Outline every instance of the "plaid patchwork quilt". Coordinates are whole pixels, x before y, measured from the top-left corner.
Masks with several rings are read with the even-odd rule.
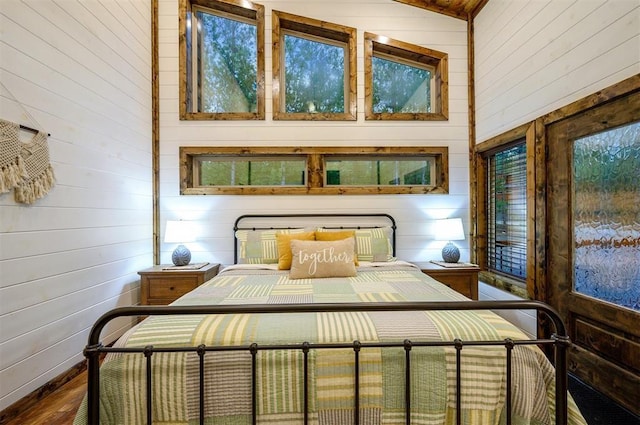
[[[222,345],[325,343],[335,342],[418,341],[461,339],[465,341],[480,340],[526,339],[524,333],[490,311],[403,312],[365,312],[167,316],[150,317],[125,334],[116,344],[123,347]],[[360,267],[356,277],[290,280],[287,271],[237,268],[225,271],[175,302],[175,305],[320,303],[466,300],[463,296],[408,265],[396,265],[388,267]],[[456,418],[455,349],[451,347],[413,347],[411,354],[411,424],[454,424]],[[320,425],[354,424],[354,349],[311,349],[309,353],[309,423]],[[258,424],[303,424],[303,353],[298,350],[264,350],[257,354]],[[404,350],[400,348],[363,348],[360,353],[360,424],[405,424],[404,404]],[[465,346],[462,351],[461,364],[462,384],[461,401],[463,424],[502,424],[505,419],[505,348]],[[246,352],[224,352],[205,354],[205,424],[251,424],[251,356]],[[198,357],[195,353],[157,353],[152,356],[153,424],[197,424],[199,419]],[[146,424],[145,358],[139,354],[111,353],[101,367],[101,424]],[[516,346],[513,352],[513,424],[554,424],[554,370],[542,352],[534,346]],[[577,425],[585,423],[573,400],[569,398],[569,423]],[[75,420],[76,425],[86,424],[86,408],[83,404]]]

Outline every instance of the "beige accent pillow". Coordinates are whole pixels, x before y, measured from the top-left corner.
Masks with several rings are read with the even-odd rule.
[[[276,233],[275,237],[276,237],[278,253],[278,270],[289,270],[291,267],[292,256],[291,245],[291,240],[295,239],[298,240],[304,240],[311,241],[315,240],[315,234],[314,230],[309,232],[306,232],[294,234]]]
[[[292,261],[289,277],[292,279],[313,278],[332,277],[350,277],[356,275],[356,268],[354,263],[355,249],[355,238],[348,238],[343,240],[333,241],[313,241],[291,240]]]
[[[320,241],[333,241],[346,239],[351,237],[355,238],[355,230],[348,230],[344,231],[315,231],[315,240]],[[357,267],[359,265],[357,255],[354,255],[354,263]]]

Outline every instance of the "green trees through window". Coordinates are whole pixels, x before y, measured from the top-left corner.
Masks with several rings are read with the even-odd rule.
[[[197,110],[203,112],[257,112],[257,30],[255,24],[212,14],[200,8],[196,8],[195,19],[197,31],[196,36],[198,48],[197,84],[199,88],[197,99],[198,106]]]
[[[301,158],[294,156],[278,158],[276,157],[270,158],[226,156],[208,157],[198,158],[200,174],[199,179],[201,186],[306,186],[306,157]]]
[[[286,34],[284,38],[285,42],[285,111],[289,113],[343,113],[345,109],[344,83],[345,65],[345,47],[312,40],[298,36]]]
[[[431,95],[430,91],[431,74],[429,70],[374,56],[372,60],[373,73],[372,77],[373,85],[373,112],[378,113],[397,113],[401,112],[418,113],[426,113],[431,112]]]
[[[264,6],[249,1],[225,0],[179,0],[180,18],[180,118],[184,120],[202,120],[265,119],[265,31]],[[357,120],[357,29],[272,9],[272,95],[274,120]],[[365,32],[364,50],[365,78],[364,90],[365,120],[448,120],[448,54]]]
[[[180,147],[181,194],[393,194],[448,193],[448,148],[440,147],[252,147]]]

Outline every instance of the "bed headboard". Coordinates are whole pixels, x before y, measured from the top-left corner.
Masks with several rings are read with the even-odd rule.
[[[236,230],[267,230],[290,229],[313,226],[328,229],[367,229],[390,226],[392,235],[392,248],[394,257],[396,253],[396,221],[391,215],[383,213],[306,213],[304,214],[248,214],[239,216],[235,221],[233,230],[234,238],[234,265],[238,260],[238,242],[236,235]]]

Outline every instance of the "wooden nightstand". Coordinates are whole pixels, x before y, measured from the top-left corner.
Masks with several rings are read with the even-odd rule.
[[[159,265],[137,272],[141,277],[141,305],[166,305],[171,303],[181,296],[194,289],[198,286],[217,275],[220,267],[219,263],[210,263],[198,269],[172,270],[164,270],[169,265]]]
[[[460,293],[474,300],[478,300],[478,273],[481,269],[476,265],[471,265],[463,267],[444,267],[431,262],[414,262],[414,264],[420,268],[422,272],[441,282]]]

